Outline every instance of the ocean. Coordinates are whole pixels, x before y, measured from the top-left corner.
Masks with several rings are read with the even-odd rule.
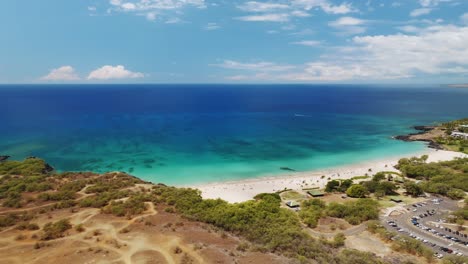
[[[300,171],[320,169],[399,155],[408,155],[425,149],[424,143],[395,141],[391,136],[412,132],[413,125],[426,125],[468,116],[468,89],[437,86],[369,85],[134,85],[58,85],[0,85],[0,155],[10,155],[14,159],[36,156],[43,158],[59,171],[123,171],[149,181],[180,186],[288,173],[285,168]]]

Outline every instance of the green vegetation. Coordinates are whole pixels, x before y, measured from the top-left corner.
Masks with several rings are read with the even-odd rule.
[[[390,177],[387,177],[387,173],[383,172],[378,172],[373,176],[372,180],[363,182],[361,183],[370,193],[374,193],[377,198],[382,197],[386,195],[392,195],[396,194],[396,192],[397,186],[393,183],[387,180]]]
[[[455,199],[459,199],[463,198],[468,190],[468,158],[460,158],[450,161],[426,163],[427,156],[423,156],[419,158],[414,157],[409,159],[401,159],[398,163],[397,167],[401,170],[406,177],[417,179],[423,181],[418,185],[411,183],[406,183],[405,187],[408,193],[412,195],[417,195],[421,194],[421,189],[426,192],[440,194]]]
[[[4,161],[0,163],[0,175],[21,175],[23,176],[42,175],[50,172],[54,169],[48,165],[44,160],[36,158],[28,158],[23,161]]]
[[[458,210],[453,212],[449,218],[448,217],[449,222],[459,224],[460,226],[464,225],[465,221],[468,221],[468,198],[466,198],[464,202],[464,207]]]
[[[386,242],[392,243],[392,249],[399,252],[403,252],[419,256],[426,258],[428,262],[433,262],[433,252],[422,243],[419,241],[409,237],[405,236],[399,236],[395,233],[389,231],[384,227],[377,221],[370,221],[368,224],[368,231],[374,234],[376,234]]]
[[[379,207],[378,203],[371,199],[360,199],[356,201],[350,201],[343,204],[337,203],[330,203],[327,208],[327,215],[332,217],[343,218],[351,224],[356,225],[368,220],[378,219]]]
[[[366,197],[369,193],[369,192],[366,187],[362,186],[364,185],[354,184],[356,185],[353,185],[346,190],[346,194],[350,197],[358,198],[362,198]]]
[[[406,191],[406,193],[414,197],[417,197],[425,193],[421,186],[412,181],[407,181],[404,183],[404,187]]]
[[[316,227],[320,218],[325,216],[329,216],[339,218],[343,218],[351,224],[356,225],[368,220],[374,219],[378,219],[378,203],[370,199],[360,199],[356,201],[350,201],[343,204],[337,203],[331,203],[327,206],[324,202],[318,199],[313,199],[302,202],[302,209],[299,214],[300,217],[305,224],[312,228]]]
[[[0,215],[0,228],[6,227],[13,226],[19,222],[22,222],[31,220],[33,217],[33,215],[31,214],[8,214],[6,215]]]
[[[322,200],[316,199],[310,199],[312,200],[307,200],[302,203],[302,208],[300,212],[299,211],[299,215],[303,222],[308,226],[313,228],[317,226],[318,222],[319,219],[325,215],[326,204]]]
[[[464,264],[468,263],[468,257],[464,256],[460,256],[450,255],[448,256],[446,256],[442,261],[443,264]]]
[[[439,137],[435,138],[434,141],[439,144],[442,145],[447,149],[454,151],[459,151],[468,154],[468,140],[450,136],[452,132],[456,131],[466,133],[468,133],[468,128],[462,127],[459,125],[468,125],[468,117],[463,119],[457,120],[449,122],[442,124],[442,126],[445,130],[447,136]]]
[[[105,213],[112,214],[116,216],[131,216],[140,214],[146,210],[146,206],[145,202],[149,201],[151,199],[147,196],[142,194],[137,194],[139,195],[134,195],[129,198],[125,201],[113,201],[108,205],[101,210]]]
[[[346,179],[348,180],[342,180],[340,181],[336,180],[332,180],[327,183],[325,190],[325,192],[334,192],[336,191],[341,192],[345,192],[353,183],[354,182],[350,179]]]
[[[342,218],[352,224],[358,224],[378,217],[378,203],[370,199],[361,199],[340,204],[334,202],[327,205],[319,199],[306,200],[299,215],[292,211],[281,207],[281,199],[279,194],[261,194],[256,196],[254,200],[235,204],[231,204],[219,199],[202,199],[198,190],[170,187],[163,185],[156,185],[149,191],[139,188],[134,188],[136,183],[145,183],[127,174],[111,173],[100,175],[89,173],[62,173],[58,174],[41,171],[36,175],[36,171],[27,175],[6,174],[0,178],[0,202],[13,207],[25,205],[33,200],[40,204],[42,213],[61,208],[86,207],[101,208],[102,213],[112,214],[120,217],[125,216],[130,217],[144,212],[147,208],[147,203],[152,202],[163,210],[174,212],[188,219],[207,223],[248,240],[256,250],[281,254],[306,263],[332,263],[336,264],[355,263],[383,263],[375,255],[354,250],[337,250],[344,244],[345,238],[341,233],[329,242],[317,241],[304,232],[302,222],[310,226],[316,225],[320,217],[327,216]],[[66,219],[46,224],[43,228],[41,240],[50,240],[64,236],[73,226]],[[39,226],[30,223],[32,216],[25,214],[0,216],[0,227],[16,226],[20,229],[35,229]],[[339,182],[332,190],[343,192],[352,189],[358,193],[369,191],[362,185],[352,185],[352,179]],[[84,232],[84,227],[79,225],[75,227],[76,232]],[[20,171],[10,165],[8,171]],[[13,163],[24,168],[23,162]],[[41,204],[48,201],[47,208]],[[88,196],[83,198],[83,191]]]
[[[373,253],[365,252],[349,249],[344,249],[338,257],[338,262],[340,263],[353,264],[382,264],[385,263],[374,254]]]
[[[72,228],[72,226],[69,221],[68,219],[63,219],[53,223],[50,222],[46,224],[43,228],[43,234],[41,238],[43,240],[49,240],[59,238],[64,236],[65,231],[66,231]]]
[[[16,229],[21,230],[36,230],[40,229],[38,225],[33,223],[23,222],[19,224],[16,227]]]

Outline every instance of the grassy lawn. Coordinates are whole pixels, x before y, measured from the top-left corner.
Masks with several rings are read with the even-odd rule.
[[[402,205],[406,205],[419,202],[424,199],[422,198],[415,198],[410,196],[398,195],[392,195],[390,196],[386,196],[381,199],[382,200],[377,200],[381,206],[385,208],[392,207],[399,204]],[[396,203],[390,200],[390,199],[394,198],[392,199],[399,199],[403,201],[400,203]]]
[[[287,191],[282,193],[281,192],[281,196],[283,200],[299,200],[307,198],[308,197],[304,194],[294,191]]]

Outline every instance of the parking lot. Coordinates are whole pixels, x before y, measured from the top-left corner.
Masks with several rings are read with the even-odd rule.
[[[439,259],[446,255],[451,254],[468,256],[468,239],[466,233],[462,233],[442,226],[450,212],[457,209],[456,202],[446,199],[432,198],[422,202],[406,206],[405,205],[406,213],[396,216],[390,216],[383,219],[384,225],[387,229],[412,237],[424,243],[433,250]]]

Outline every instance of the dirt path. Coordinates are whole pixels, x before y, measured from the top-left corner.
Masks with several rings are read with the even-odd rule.
[[[311,235],[315,237],[324,237],[328,239],[332,238],[339,233],[342,233],[347,236],[350,236],[359,234],[366,230],[367,227],[365,223],[358,225],[342,231],[339,231],[331,233],[319,232],[309,228],[305,227],[305,230]]]

